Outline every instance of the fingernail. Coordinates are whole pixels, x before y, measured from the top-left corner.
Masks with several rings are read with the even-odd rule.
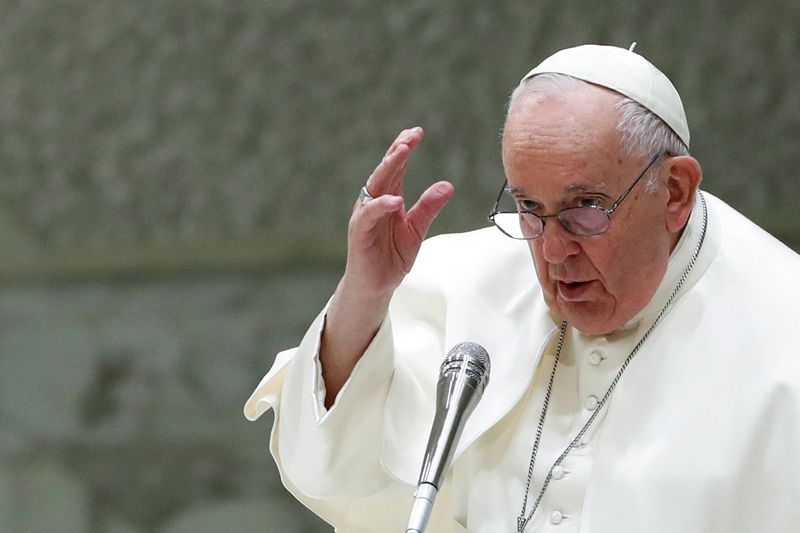
[[[450,181],[446,181],[448,182],[443,182],[436,184],[436,188],[439,192],[444,193],[445,193],[449,192],[451,185]]]

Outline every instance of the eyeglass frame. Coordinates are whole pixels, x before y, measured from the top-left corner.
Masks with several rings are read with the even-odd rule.
[[[611,225],[611,215],[621,204],[641,179],[650,169],[657,160],[663,155],[671,156],[669,152],[661,152],[654,155],[641,173],[613,204],[608,209],[595,205],[568,207],[560,210],[556,213],[547,215],[538,215],[530,211],[498,211],[499,204],[508,185],[507,177],[487,218],[487,220],[491,221],[499,231],[510,238],[517,240],[535,240],[543,235],[546,222],[545,218],[551,218],[555,217],[564,229],[570,233],[579,237],[588,237],[601,235],[607,232]],[[585,235],[581,235],[573,232],[564,225],[558,217],[565,211],[573,209],[595,209],[604,213],[609,221],[608,227],[604,231],[597,233]],[[499,214],[518,214],[516,215],[529,214],[535,216],[541,221],[541,232],[537,235],[533,237],[514,237],[501,228],[495,220],[495,216]]]

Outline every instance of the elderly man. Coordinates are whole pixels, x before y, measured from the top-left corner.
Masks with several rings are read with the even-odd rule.
[[[289,491],[343,533],[404,530],[434,408],[435,385],[442,354],[458,341],[473,340],[486,347],[492,358],[492,379],[463,433],[451,469],[437,500],[429,531],[630,533],[791,532],[800,527],[800,353],[790,333],[800,322],[800,257],[713,196],[698,189],[702,169],[688,153],[689,132],[680,98],[668,78],[638,54],[621,48],[588,45],[560,51],[529,72],[511,97],[502,145],[505,182],[490,217],[497,227],[422,241],[429,225],[454,192],[449,182],[434,183],[408,211],[400,192],[408,156],[423,138],[420,127],[401,132],[367,182],[350,220],[347,267],[332,299],[296,349],[281,353],[244,408],[252,420],[271,407],[276,412],[270,447]]]

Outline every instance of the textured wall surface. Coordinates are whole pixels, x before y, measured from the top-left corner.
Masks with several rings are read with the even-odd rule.
[[[704,185],[796,249],[800,249],[800,178],[800,3],[790,0],[767,3],[722,0],[661,2],[555,0],[488,2],[473,0],[408,1],[193,0],[0,0],[0,247],[0,506],[0,531],[83,532],[330,531],[284,493],[266,450],[267,424],[247,424],[241,416],[241,405],[280,349],[294,345],[334,287],[343,262],[346,222],[355,194],[399,128],[420,124],[427,134],[410,167],[407,190],[412,197],[435,179],[451,178],[459,192],[432,229],[434,233],[480,227],[502,177],[498,146],[506,96],[529,67],[559,48],[591,41],[626,46],[632,43],[671,77],[683,96],[692,132],[692,151],[705,170]]]
[[[295,342],[293,333],[306,328],[309,308],[321,307],[335,279],[330,273],[306,270],[260,278],[205,277],[197,280],[171,280],[12,287],[0,292],[0,440],[0,531],[7,532],[159,531],[165,533],[227,531],[312,531],[313,517],[296,517],[267,455],[266,426],[247,423],[242,416],[242,403],[265,369],[273,353]]]

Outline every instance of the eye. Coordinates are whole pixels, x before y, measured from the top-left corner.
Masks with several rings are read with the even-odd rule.
[[[528,199],[522,198],[515,198],[515,202],[517,207],[517,212],[533,212],[540,208],[540,204],[534,201]]]
[[[598,207],[602,207],[601,203],[599,198],[595,197],[583,197],[578,199],[576,203],[578,207],[591,207],[589,206]]]

